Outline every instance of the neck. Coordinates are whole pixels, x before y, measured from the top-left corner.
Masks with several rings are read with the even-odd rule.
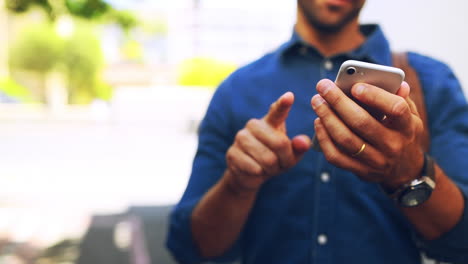
[[[357,18],[346,25],[337,32],[323,32],[312,26],[309,23],[302,12],[297,12],[297,22],[295,26],[296,31],[305,42],[315,47],[323,56],[327,57],[353,50],[361,45],[365,40],[364,35],[360,32],[359,23]]]

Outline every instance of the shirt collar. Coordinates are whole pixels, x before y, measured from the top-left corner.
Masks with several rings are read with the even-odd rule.
[[[358,48],[345,54],[345,55],[351,59],[366,61],[384,65],[391,65],[392,63],[391,53],[389,44],[380,26],[373,24],[369,24],[367,25],[361,25],[360,29],[366,38],[366,41]],[[310,46],[309,44],[305,43],[296,31],[293,31],[292,37],[277,50],[277,51],[281,58],[286,58],[293,55],[298,49],[298,47],[305,46]]]
[[[286,42],[281,45],[278,49],[276,53],[280,56],[281,59],[285,59],[288,56],[293,53],[294,50],[301,46],[306,45],[307,45],[301,38],[298,33],[294,30],[293,31],[291,38]]]

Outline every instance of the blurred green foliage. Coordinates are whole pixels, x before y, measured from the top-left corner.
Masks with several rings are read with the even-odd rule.
[[[52,69],[61,60],[63,52],[63,40],[56,34],[51,25],[47,23],[48,24],[33,25],[27,28],[21,33],[16,41],[11,46],[9,60],[10,67],[34,71],[44,74]]]
[[[114,10],[109,11],[105,17],[105,20],[112,21],[113,21],[118,24],[123,31],[127,34],[129,33],[131,29],[137,27],[140,23],[136,17],[132,12],[124,10],[116,10],[112,9]]]
[[[5,5],[7,9],[14,13],[23,13],[31,9],[31,7],[36,6],[41,8],[45,11],[49,18],[53,21],[61,15],[68,14],[81,18],[91,20],[99,20],[102,22],[115,22],[121,27],[124,32],[128,33],[133,28],[137,26],[139,22],[135,15],[132,12],[124,10],[116,10],[104,0],[5,0]]]
[[[28,27],[19,35],[18,39],[14,42],[10,51],[10,67],[13,69],[18,69],[31,71],[39,73],[44,76],[51,71],[61,71],[65,74],[67,82],[70,103],[89,103],[92,99],[97,98],[109,100],[112,94],[112,88],[104,83],[101,77],[101,73],[104,61],[103,54],[98,37],[93,31],[93,27],[89,23],[84,22],[77,23],[73,34],[67,39],[60,38],[54,30],[50,23]]]
[[[53,20],[65,10],[69,13],[76,16],[89,19],[93,19],[99,17],[107,12],[112,9],[110,5],[106,2],[102,0],[63,0],[59,1],[55,0],[5,0],[5,5],[7,9],[15,13],[22,13],[28,11],[31,7],[36,6],[41,7],[48,15],[51,20]]]
[[[48,1],[49,0],[5,0],[5,4],[6,8],[14,12],[16,12],[20,13],[25,12],[33,5],[37,5],[44,8],[45,10],[50,11],[51,7]]]
[[[88,18],[90,19],[99,17],[108,12],[111,8],[109,4],[102,0],[65,0],[65,4],[70,13],[76,16],[84,18]]]
[[[70,99],[70,103],[86,103],[93,98],[98,98],[106,100],[110,99],[111,95],[111,88],[103,83],[101,79],[101,71],[103,67],[104,60],[103,55],[98,37],[93,31],[91,26],[85,23],[80,23],[70,38],[65,41],[63,61],[68,82]]]
[[[177,81],[179,85],[192,86],[200,86],[211,87],[213,88],[217,86],[230,74],[238,67],[234,64],[230,63],[221,61],[215,59],[203,57],[197,57],[195,58],[189,59],[182,62],[180,66],[178,79]]]
[[[5,4],[6,8],[14,12],[18,12],[19,13],[27,11],[31,3],[31,0],[5,0]]]
[[[134,61],[141,61],[143,58],[143,48],[140,42],[137,41],[132,39],[130,39],[126,41],[122,47],[122,53],[125,57],[126,59]]]
[[[76,239],[65,239],[52,245],[45,249],[40,253],[36,262],[34,263],[41,264],[54,264],[75,263],[79,254],[80,241]]]
[[[0,91],[4,93],[8,96],[15,98],[22,102],[26,102],[29,103],[34,101],[32,95],[28,89],[20,85],[16,82],[13,80],[9,78],[1,78],[0,81]]]
[[[93,26],[90,21],[100,23],[117,23],[127,36],[132,29],[140,23],[133,13],[123,10],[116,10],[104,0],[5,0],[5,5],[12,13],[23,13],[35,6],[43,9],[48,16],[50,23],[30,26],[20,34],[19,38],[11,45],[9,63],[11,68],[37,72],[45,79],[46,74],[52,71],[63,71],[68,82],[69,103],[86,103],[95,98],[109,100],[112,95],[112,87],[104,83],[101,76],[103,65],[103,55],[97,35],[93,33]],[[54,21],[61,15],[73,15],[77,25],[73,34],[70,38],[66,39],[59,37],[54,29]],[[123,51],[132,58],[141,58],[141,48],[129,40]]]

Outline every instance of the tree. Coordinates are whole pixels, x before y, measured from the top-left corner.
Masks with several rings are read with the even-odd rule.
[[[35,7],[44,10],[50,21],[39,28],[33,27],[20,35],[20,39],[16,41],[10,51],[10,68],[26,70],[37,73],[43,80],[50,71],[60,71],[64,73],[68,82],[69,102],[76,103],[84,103],[93,98],[110,99],[112,89],[102,81],[100,74],[103,66],[102,53],[98,39],[93,33],[93,22],[104,23],[113,22],[119,25],[124,32],[128,35],[131,29],[137,26],[139,22],[131,12],[113,9],[107,2],[101,0],[4,0],[8,10],[15,14],[27,12]],[[76,28],[72,34],[64,39],[58,36],[54,29],[56,19],[64,15],[81,18],[74,20]],[[41,95],[41,100],[45,101],[44,87],[38,90]]]
[[[33,6],[37,6],[43,9],[48,15],[51,20],[55,20],[56,17],[65,11],[73,15],[84,18],[91,19],[99,17],[107,12],[111,10],[111,6],[102,0],[65,0],[62,2],[58,1],[42,0],[5,0],[6,8],[11,11],[15,13],[23,13],[29,10]]]
[[[19,34],[19,36],[11,46],[10,50],[9,59],[10,68],[15,69],[20,69],[35,73],[38,79],[39,88],[36,92],[37,99],[46,102],[45,89],[45,85],[47,73],[51,71],[63,57],[63,42],[50,25],[51,24],[42,24],[40,25],[34,25],[27,28]]]
[[[39,7],[45,11],[51,21],[55,21],[57,17],[63,14],[70,14],[76,17],[87,19],[101,19],[104,21],[111,21],[116,23],[121,27],[123,31],[127,32],[138,25],[138,20],[131,12],[123,10],[117,10],[115,9],[105,1],[101,0],[64,0],[60,1],[44,0],[4,0],[7,9],[14,13],[25,13],[33,7]]]

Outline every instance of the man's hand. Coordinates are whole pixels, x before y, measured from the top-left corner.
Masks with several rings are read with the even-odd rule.
[[[404,81],[396,95],[374,86],[360,83],[353,86],[351,92],[353,97],[361,103],[378,110],[385,115],[385,120],[377,120],[344,93],[331,80],[321,80],[317,85],[318,95],[314,96],[311,101],[313,107],[318,116],[315,122],[316,134],[322,150],[327,160],[337,166],[353,172],[365,181],[378,182],[389,188],[394,188],[417,177],[423,165],[423,153],[417,140],[423,131],[423,124],[418,114],[416,107],[409,97],[409,85]]]
[[[251,191],[255,191],[268,179],[273,176],[277,175],[294,166],[310,147],[310,140],[308,136],[304,135],[299,135],[291,139],[287,136],[286,131],[285,121],[294,102],[294,96],[291,92],[287,92],[271,105],[268,113],[261,119],[253,119],[249,120],[244,128],[237,133],[234,143],[228,150],[226,155],[227,163],[227,171],[226,175],[229,179],[231,187],[236,189],[237,192]]]

